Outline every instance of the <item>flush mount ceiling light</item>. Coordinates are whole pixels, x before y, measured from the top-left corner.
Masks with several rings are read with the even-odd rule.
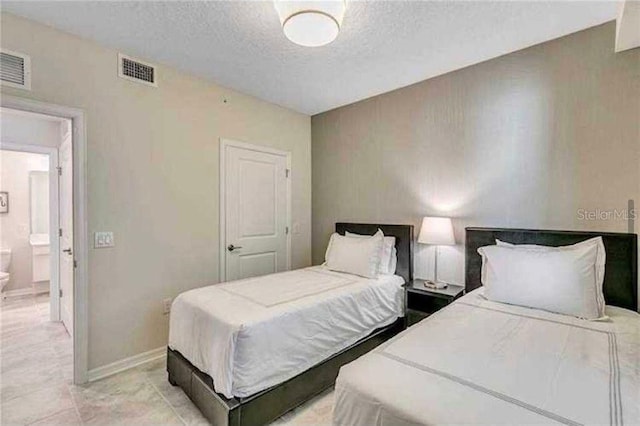
[[[346,7],[346,0],[317,0],[313,1],[299,0],[273,0],[280,19],[286,37],[293,42],[301,46],[310,47],[322,46],[332,42],[338,35]]]

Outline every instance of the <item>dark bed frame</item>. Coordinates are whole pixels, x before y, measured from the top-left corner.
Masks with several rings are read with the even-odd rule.
[[[356,359],[403,330],[405,326],[404,319],[400,318],[391,325],[376,330],[365,338],[300,374],[278,385],[244,398],[227,398],[215,392],[211,377],[197,369],[184,356],[168,347],[167,360],[168,381],[175,386],[180,386],[208,420],[215,426],[237,426],[264,425],[274,420],[329,388],[335,383],[340,367]],[[347,231],[359,234],[373,235],[380,228],[386,236],[395,236],[398,261],[396,274],[402,276],[407,283],[413,279],[413,251],[414,229],[413,225],[396,225],[336,223],[335,230],[342,235]]]
[[[465,288],[467,292],[471,291],[481,286],[481,272],[482,260],[477,251],[479,247],[496,244],[495,239],[516,244],[534,244],[550,246],[561,246],[574,244],[595,237],[601,236],[604,243],[606,254],[605,274],[603,287],[605,299],[607,304],[624,308],[638,312],[637,234],[541,230],[482,228],[466,228],[466,275]]]

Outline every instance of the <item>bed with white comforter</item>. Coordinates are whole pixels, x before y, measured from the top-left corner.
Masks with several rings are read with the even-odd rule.
[[[477,289],[355,361],[342,367],[336,383],[334,425],[348,425],[483,424],[640,424],[640,315],[629,310],[607,306],[608,321],[588,321],[538,310],[492,302],[482,297],[482,289]]]
[[[358,341],[377,329],[391,324],[404,314],[403,278],[393,275],[381,275],[376,279],[367,279],[354,275],[330,271],[321,265],[304,269],[214,285],[185,292],[176,298],[171,308],[169,347],[183,355],[196,367],[213,379],[215,391],[227,397],[245,397],[288,380]]]

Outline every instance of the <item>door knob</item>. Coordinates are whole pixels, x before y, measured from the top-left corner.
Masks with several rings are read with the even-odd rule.
[[[239,246],[234,246],[233,244],[229,244],[231,245],[228,245],[227,250],[228,248],[228,251],[232,252],[237,249],[241,249],[243,247]]]
[[[67,253],[68,255],[72,255],[72,249],[70,248],[66,248],[68,249],[64,249],[63,252]]]

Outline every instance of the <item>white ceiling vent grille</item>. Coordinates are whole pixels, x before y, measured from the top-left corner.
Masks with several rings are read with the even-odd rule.
[[[27,55],[3,49],[0,52],[0,80],[3,85],[27,90],[31,90],[31,80],[30,57]]]
[[[155,87],[157,87],[157,73],[154,65],[140,61],[122,54],[118,54],[119,72],[119,76],[122,78]]]

